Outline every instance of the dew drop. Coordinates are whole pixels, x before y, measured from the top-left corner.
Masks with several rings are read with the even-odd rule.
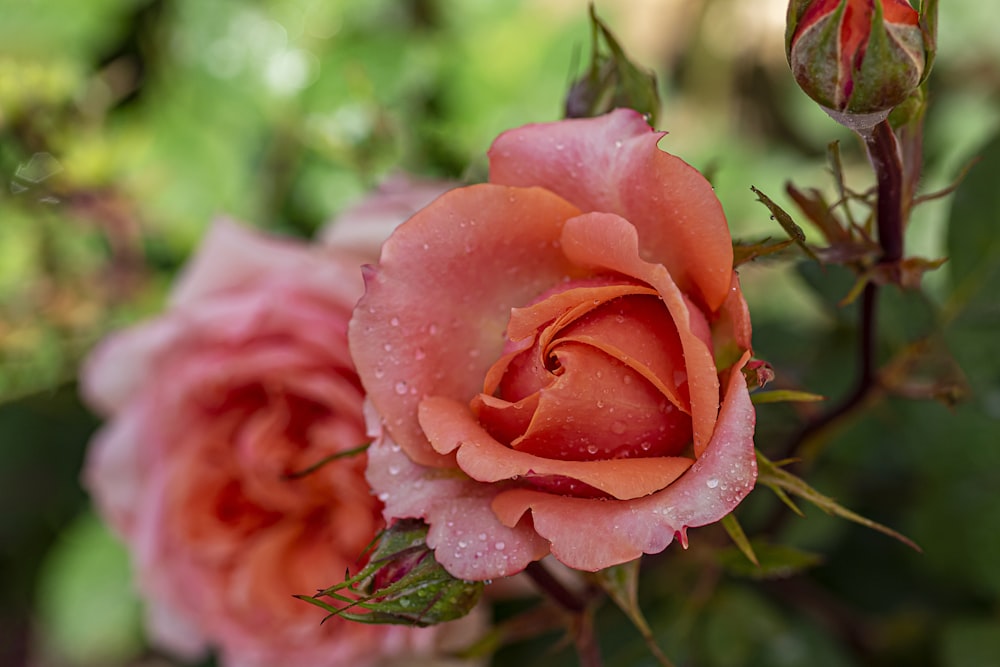
[[[494,544],[494,548],[499,551],[503,551],[505,548],[505,543],[501,541],[499,541]]]
[[[376,379],[380,379],[384,377],[385,373],[384,369],[380,366],[377,366],[374,370],[374,375]]]
[[[468,544],[466,541],[463,540],[458,542],[458,547],[461,549],[467,548]]]
[[[395,384],[395,392],[399,395],[405,395],[408,389],[406,381],[400,381]]]
[[[422,360],[426,357],[426,353],[423,348],[417,348],[414,354],[415,359],[418,361]]]
[[[389,343],[385,343],[383,346],[384,351],[387,352],[391,352],[393,348],[393,346]]]
[[[390,321],[390,325],[394,327],[398,327],[400,323],[400,321],[398,317],[392,317]]]
[[[587,452],[592,455],[597,453],[598,449],[598,448],[595,444],[591,444],[586,447]]]
[[[719,484],[719,480],[714,478],[713,478],[706,481],[706,485],[707,487],[712,489],[716,488]]]
[[[487,539],[487,535],[485,533],[481,533],[477,536],[480,541],[484,541]]]
[[[378,500],[382,502],[386,502],[389,499],[390,495],[388,492],[382,492],[377,495]]]
[[[401,607],[408,607],[410,603],[409,599],[405,597],[403,597],[399,599],[399,603]]]
[[[392,465],[388,467],[388,471],[390,475],[398,475],[400,471],[400,467],[395,465]]]

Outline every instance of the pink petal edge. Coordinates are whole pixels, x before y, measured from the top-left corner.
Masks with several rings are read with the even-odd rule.
[[[445,470],[418,465],[409,458],[399,445],[384,436],[369,447],[366,477],[373,490],[384,504],[383,515],[387,523],[404,518],[419,518],[431,525],[426,542],[435,552],[435,559],[454,576],[469,580],[484,580],[505,577],[521,571],[531,562],[543,558],[548,552],[547,542],[535,533],[527,520],[510,526],[502,525],[490,507],[491,500],[505,487],[476,482],[457,470]]]
[[[603,116],[527,125],[500,134],[489,151],[491,182],[519,186],[541,186],[557,194],[586,212],[605,212],[619,214],[638,228],[642,258],[665,265],[683,291],[699,295],[713,312],[719,308],[726,296],[733,256],[731,238],[723,209],[711,185],[698,171],[679,158],[658,148],[658,143],[666,133],[654,131],[637,111],[619,108]]]

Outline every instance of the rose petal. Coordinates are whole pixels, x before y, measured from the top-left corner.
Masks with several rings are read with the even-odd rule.
[[[581,316],[607,302],[628,295],[638,295],[642,294],[656,296],[655,290],[641,285],[623,284],[616,280],[610,284],[588,284],[569,288],[542,299],[537,303],[525,307],[512,309],[507,330],[509,338],[516,341],[531,335],[548,323],[577,306],[582,305],[587,306],[576,316]],[[588,283],[593,281],[580,281]]]
[[[347,259],[327,249],[309,247],[295,241],[280,239],[253,231],[224,219],[215,222],[203,240],[197,252],[185,266],[171,291],[170,307],[189,304],[236,289],[247,289],[248,285],[284,276],[290,277],[299,292],[313,292],[348,310],[353,306],[362,290],[360,274],[355,267],[361,266],[361,259]]]
[[[366,293],[356,309],[349,330],[350,346],[365,389],[395,440],[420,464],[441,465],[441,457],[428,444],[417,423],[417,405],[424,395],[439,395],[467,401],[480,392],[489,367],[503,354],[505,329],[511,308],[531,301],[551,285],[576,275],[574,267],[564,258],[558,244],[564,221],[579,211],[550,192],[485,184],[449,191],[403,224],[383,246],[380,264],[366,275]],[[469,271],[469,258],[475,258],[475,271]]]
[[[670,313],[677,328],[685,361],[691,407],[695,456],[700,457],[715,427],[719,402],[719,385],[712,353],[705,343],[694,330],[695,325],[687,302],[664,266],[647,263],[638,256],[638,242],[636,229],[627,221],[613,214],[591,213],[576,217],[566,223],[562,239],[564,252],[570,259],[578,264],[612,270],[643,281],[656,289]]]
[[[665,133],[653,131],[638,112],[621,108],[603,116],[524,126],[501,134],[489,150],[491,182],[519,186],[540,186],[552,191],[586,212],[609,212],[623,216],[638,228],[642,258],[665,265],[683,291],[700,295],[711,310],[719,309],[727,294],[733,257],[731,239],[722,207],[707,179],[684,161],[656,147]]]
[[[476,481],[490,483],[522,477],[561,476],[579,481],[619,499],[629,499],[641,497],[662,489],[675,480],[689,468],[692,460],[680,457],[658,457],[588,461],[553,460],[514,450],[495,441],[476,421],[467,407],[451,399],[440,397],[427,397],[420,405],[421,424],[433,444],[445,452],[458,448],[457,461],[462,470]]]
[[[664,490],[643,498],[624,501],[600,501],[572,498],[524,489],[507,490],[496,496],[492,506],[503,525],[521,525],[524,513],[530,511],[535,530],[551,543],[552,552],[561,562],[575,569],[594,571],[632,560],[646,553],[658,553],[668,546],[676,533],[686,540],[685,529],[715,522],[733,510],[753,487],[757,472],[753,440],[755,414],[742,373],[734,372],[730,377],[716,429],[705,452],[682,477]],[[580,530],[580,517],[586,517],[587,530]]]
[[[489,506],[503,485],[485,485],[470,479],[459,471],[448,471],[416,465],[397,444],[385,438],[374,443],[368,450],[369,464],[366,475],[373,489],[385,504],[383,515],[388,523],[400,518],[423,518],[430,526],[426,542],[435,552],[435,559],[454,576],[470,580],[494,579],[520,572],[531,562],[543,558],[548,552],[547,542],[535,533],[529,522],[514,523],[511,527],[501,524]]]
[[[711,326],[711,333],[717,368],[727,368],[746,351],[751,349],[751,342],[752,334],[749,310],[740,287],[738,274],[734,271],[732,277],[730,291],[718,314],[718,318]]]
[[[551,385],[541,390],[537,407],[523,436],[510,442],[512,448],[542,457],[563,460],[588,460],[631,457],[670,456],[678,454],[690,444],[692,435],[691,420],[632,368],[588,345],[570,341],[558,345],[553,352],[562,369]]]
[[[596,347],[639,373],[674,404],[690,414],[690,403],[684,359],[677,329],[661,301],[655,298],[629,297],[595,311],[560,332],[558,341],[578,341]]]

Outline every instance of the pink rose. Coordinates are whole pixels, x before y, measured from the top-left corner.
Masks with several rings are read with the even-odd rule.
[[[549,553],[572,568],[593,571],[660,551],[689,527],[715,522],[731,511],[752,488],[756,477],[753,437],[755,414],[740,370],[750,355],[750,321],[733,267],[731,241],[723,211],[708,182],[694,168],[656,147],[663,134],[654,132],[637,112],[620,109],[602,117],[526,126],[502,134],[490,149],[490,183],[451,190],[401,225],[384,244],[379,264],[366,272],[366,292],[350,321],[350,343],[361,380],[384,425],[384,435],[369,451],[368,479],[385,504],[385,519],[421,518],[431,525],[428,541],[440,562],[455,576],[482,580],[513,574]]]
[[[147,601],[151,637],[156,644],[187,657],[213,647],[226,667],[324,667],[369,665],[397,653],[427,652],[435,641],[436,631],[365,625],[334,619],[320,625],[325,613],[291,596],[316,591],[359,567],[358,559],[383,525],[381,507],[364,480],[365,455],[337,459],[302,477],[293,476],[329,456],[355,448],[367,441],[362,410],[364,395],[347,350],[347,317],[362,291],[359,256],[268,237],[222,222],[211,231],[177,283],[164,315],[110,337],[90,356],[83,373],[84,393],[91,404],[111,419],[93,442],[84,477],[99,510],[126,542],[134,558],[138,584]]]

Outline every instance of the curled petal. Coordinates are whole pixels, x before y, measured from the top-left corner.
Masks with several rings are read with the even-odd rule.
[[[656,457],[591,461],[570,461],[549,459],[511,449],[497,442],[478,424],[465,406],[447,398],[429,397],[421,403],[421,422],[433,444],[449,451],[456,445],[458,449],[457,462],[462,470],[477,481],[489,483],[535,477],[558,476],[576,480],[620,499],[630,499],[644,496],[664,488],[683,474],[690,467],[692,460],[681,457]]]
[[[691,408],[695,454],[700,457],[715,427],[718,409],[719,385],[712,353],[699,331],[702,327],[694,317],[687,301],[664,266],[647,262],[639,257],[637,231],[629,222],[614,214],[589,213],[574,218],[565,224],[563,236],[563,248],[568,258],[581,265],[615,271],[642,281],[656,289],[673,319],[680,337],[686,368]]]
[[[589,571],[595,571],[640,557],[644,553],[657,553],[667,547],[677,533],[684,541],[686,528],[705,525],[717,521],[733,510],[753,487],[757,472],[753,441],[755,414],[742,374],[734,372],[730,377],[716,429],[705,452],[683,476],[664,490],[643,498],[623,501],[597,501],[566,497],[524,489],[511,489],[497,495],[492,506],[503,525],[521,525],[525,512],[530,512],[536,532],[550,542],[553,555],[569,567]],[[578,519],[585,515],[588,531],[580,530]]]
[[[708,181],[690,165],[656,146],[665,133],[653,131],[638,112],[621,108],[603,116],[528,125],[503,133],[489,150],[491,182],[521,186],[540,186],[558,194],[584,211],[616,213],[633,223],[638,230],[642,258],[665,265],[683,291],[698,294],[712,311],[717,309],[726,297],[733,254],[730,235],[722,207]]]

